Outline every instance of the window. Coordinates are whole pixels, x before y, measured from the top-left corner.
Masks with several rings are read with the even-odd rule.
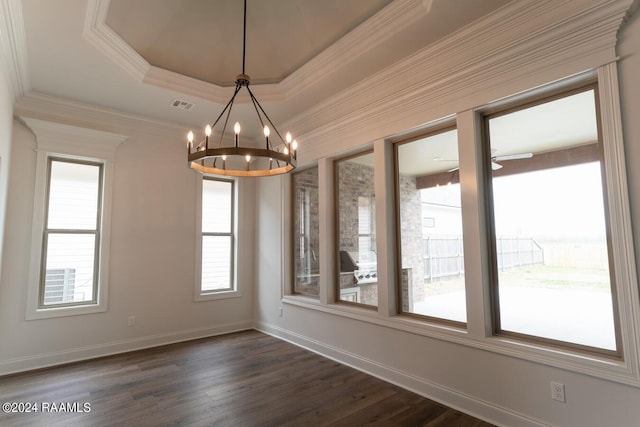
[[[368,153],[337,161],[335,166],[337,199],[337,215],[336,222],[338,230],[338,268],[339,300],[371,306],[378,306],[377,262],[376,247],[374,177],[373,153]]]
[[[462,323],[466,322],[466,306],[462,228],[462,219],[458,164],[458,152],[457,131],[449,128],[431,135],[396,144],[396,193],[398,202],[400,253],[399,259],[400,271],[400,312],[420,315]]]
[[[320,216],[321,254],[334,253],[320,265],[319,302],[284,294],[283,302],[391,329],[434,338],[626,384],[636,384],[639,374],[636,354],[638,291],[627,184],[624,143],[620,123],[616,62],[591,72],[517,94],[483,107],[471,106],[455,115],[455,124],[452,116],[434,122],[425,129],[413,129],[373,141],[373,152],[318,159],[319,202],[324,214]],[[409,281],[409,271],[423,274],[417,281]],[[288,276],[284,282],[293,290],[293,280]],[[296,203],[295,192],[290,191],[291,204]],[[372,253],[368,259],[361,256],[362,251]],[[292,263],[289,255],[283,268]]]
[[[486,168],[490,173],[489,193],[492,201],[492,237],[495,333],[519,336],[611,354],[620,354],[616,307],[614,300],[615,283],[611,267],[608,226],[604,198],[602,149],[599,139],[595,84],[565,94],[509,110],[487,115],[485,121],[488,144],[486,148]]]
[[[75,305],[96,304],[98,296],[100,245],[100,236],[103,169],[100,163],[81,162],[63,159],[49,158],[48,163],[45,225],[42,243],[42,256],[38,304],[38,308],[46,308]]]
[[[102,312],[107,311],[109,275],[111,195],[114,172],[113,161],[117,147],[126,140],[128,136],[29,118],[25,118],[26,122],[36,135],[38,148],[36,156],[31,247],[25,318],[31,320]]]
[[[200,273],[199,294],[208,294],[223,291],[234,291],[234,243],[235,239],[234,232],[234,182],[232,181],[203,177],[202,182],[201,240],[201,266]]]
[[[316,167],[297,172],[292,175],[293,189],[293,221],[294,293],[315,297],[319,297],[319,244],[320,240],[319,227],[318,167]]]

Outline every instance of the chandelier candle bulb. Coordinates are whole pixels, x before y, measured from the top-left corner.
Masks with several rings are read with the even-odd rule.
[[[212,130],[211,126],[208,123],[205,129],[206,140],[205,145],[205,149],[208,149],[209,141],[209,137],[211,136]]]
[[[263,132],[265,136],[266,145],[266,149],[269,150],[269,141],[270,129],[265,124],[263,131]]]
[[[188,154],[190,154],[192,147],[194,136],[194,135],[192,131],[189,131],[187,137],[188,142],[187,145]]]
[[[290,132],[287,132],[285,136],[285,140],[286,142],[285,147],[291,147],[291,151],[293,155],[293,149],[294,151],[292,144],[292,137]],[[285,154],[289,152],[287,151],[285,151]]]
[[[238,147],[239,143],[239,135],[241,128],[239,122],[236,122],[234,126],[235,140],[235,146]],[[225,155],[223,160],[227,158],[226,157]]]

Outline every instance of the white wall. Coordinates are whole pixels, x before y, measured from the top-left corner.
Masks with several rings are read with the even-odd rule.
[[[12,91],[5,69],[0,62],[0,259],[2,259],[5,223],[6,211],[6,202],[8,183],[10,154],[12,130],[13,110],[13,101],[14,97]],[[0,277],[2,277],[2,268],[0,264]]]
[[[158,124],[122,127],[109,123],[109,131],[129,135],[129,139],[116,148],[112,206],[108,310],[104,313],[25,321],[26,295],[29,259],[36,152],[36,138],[26,126],[16,121],[14,127],[5,245],[0,295],[0,374],[8,372],[181,340],[250,328],[253,308],[253,259],[251,250],[254,231],[254,182],[249,180],[241,197],[243,234],[240,238],[239,251],[245,255],[240,261],[238,279],[242,292],[242,297],[194,303],[194,274],[196,181],[200,175],[188,168],[180,138]],[[131,315],[136,316],[136,325],[128,328],[126,319]]]
[[[635,426],[640,424],[640,388],[535,361],[460,343],[450,342],[428,333],[413,333],[411,328],[394,327],[393,321],[375,322],[376,313],[331,307],[317,308],[314,303],[305,303],[302,298],[283,297],[283,275],[275,269],[282,246],[288,243],[281,238],[289,232],[270,217],[282,214],[286,198],[281,180],[258,182],[258,222],[259,252],[257,260],[258,276],[256,322],[259,329],[288,340],[391,381],[452,406],[502,425],[514,426],[545,425],[570,426]],[[334,129],[348,132],[346,140],[352,146],[389,135],[389,129],[399,132],[416,124],[415,118],[421,114],[426,122],[524,90],[590,68],[580,61],[590,61],[586,55],[582,60],[568,57],[535,72],[536,60],[528,64],[530,75],[523,77],[519,83],[505,77],[494,85],[489,84],[485,87],[465,87],[467,98],[450,99],[443,95],[436,107],[426,103],[421,112],[409,111],[394,125],[386,125],[383,118],[377,117],[377,123],[346,124],[337,119],[333,125],[310,133],[326,139],[306,157],[308,161],[332,155],[348,147],[327,137]],[[622,58],[619,63],[625,142],[633,224],[636,231],[635,248],[640,247],[640,156],[640,14],[636,13],[624,26],[619,36],[618,52]],[[550,381],[557,381],[566,384],[567,402],[563,404],[550,400]],[[598,62],[593,53],[594,66],[608,62]],[[333,114],[348,115],[344,110]],[[501,75],[499,66],[494,74]]]

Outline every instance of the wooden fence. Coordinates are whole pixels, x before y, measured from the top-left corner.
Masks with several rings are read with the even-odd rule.
[[[446,236],[428,237],[423,240],[424,277],[426,281],[430,281],[461,276],[464,272],[464,264],[463,241],[462,236]],[[543,248],[531,238],[501,237],[496,240],[496,247],[498,262],[498,268],[502,271],[517,267],[544,263]]]

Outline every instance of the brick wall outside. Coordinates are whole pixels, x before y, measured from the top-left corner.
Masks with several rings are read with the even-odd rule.
[[[358,239],[359,235],[358,224],[358,197],[369,197],[375,200],[374,187],[374,167],[358,163],[351,159],[336,163],[337,176],[336,183],[337,188],[338,236],[338,244],[339,250],[359,252]],[[378,300],[378,287],[377,283],[360,286],[360,303],[377,306]],[[372,248],[375,252],[375,238],[374,236]],[[375,236],[375,227],[371,232]]]
[[[294,292],[317,297],[319,293],[319,240],[318,168],[310,168],[292,175],[294,284]],[[422,254],[422,214],[419,190],[416,189],[415,178],[408,176],[400,176],[402,268],[402,282],[401,291],[403,311],[412,311],[413,302],[422,300],[424,296],[424,276]],[[337,188],[336,209],[339,214],[337,220],[339,250],[358,252],[358,197],[372,197],[375,201],[374,184],[374,170],[372,166],[357,163],[351,160],[336,162],[337,177],[336,184]],[[378,283],[360,285],[361,304],[378,305]],[[340,274],[340,288],[356,286],[352,275]],[[307,218],[309,223],[304,227],[307,232],[303,243],[300,238],[301,223],[302,217]],[[373,244],[375,249],[375,226],[373,232]],[[302,203],[303,199],[307,202],[304,208]],[[307,209],[302,216],[301,209]]]
[[[400,199],[400,231],[402,262],[401,266],[402,270],[403,286],[407,290],[402,292],[402,307],[404,311],[413,311],[413,302],[422,301],[425,295],[423,251],[422,208],[420,192],[416,187],[416,178],[402,174],[399,179]]]

